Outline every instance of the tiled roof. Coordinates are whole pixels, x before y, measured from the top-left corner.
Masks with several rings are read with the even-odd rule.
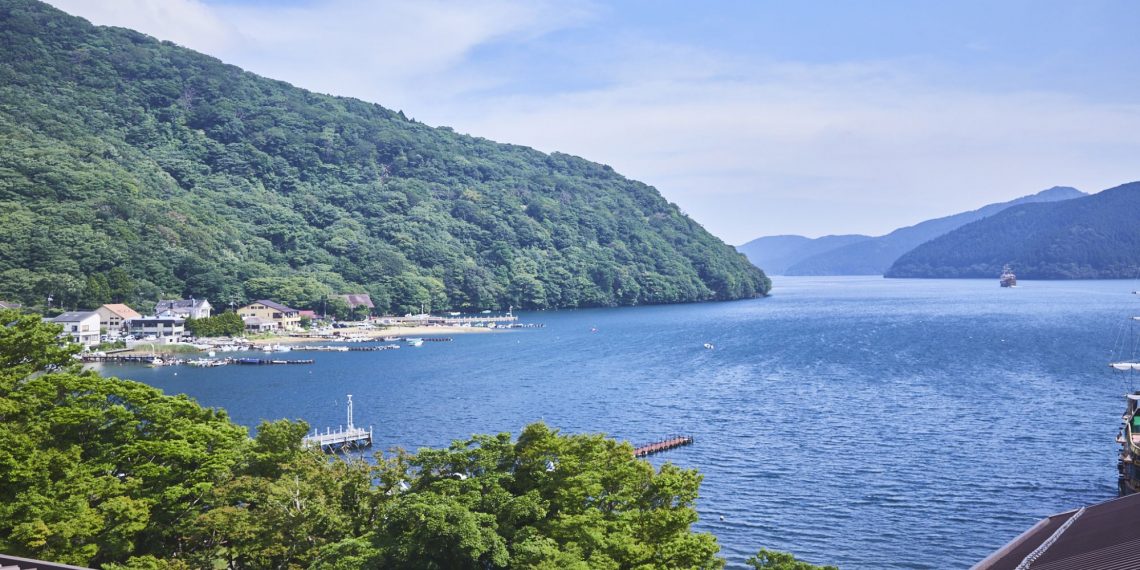
[[[1020,567],[1029,570],[1119,570],[1140,569],[1140,525],[1135,524],[1140,518],[1140,493],[1103,502],[1080,509],[1057,514],[1044,519],[975,566],[972,570],[1014,570]]]
[[[160,300],[156,305],[156,313],[166,309],[189,309],[202,307],[209,302],[205,299],[184,299],[180,300]]]
[[[267,300],[258,300],[254,302],[260,304],[261,304],[272,309],[283,312],[296,312],[296,310],[273,301]]]
[[[91,311],[72,311],[63,313],[49,320],[56,323],[63,322],[74,322],[84,320],[97,313]]]
[[[113,313],[124,319],[129,319],[142,317],[140,314],[124,304],[104,304],[102,307],[107,309]]]

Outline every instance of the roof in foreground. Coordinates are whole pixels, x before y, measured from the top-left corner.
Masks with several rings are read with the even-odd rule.
[[[1116,570],[1140,569],[1140,525],[1135,524],[1140,518],[1140,494],[1133,494],[1075,510],[1057,514],[1044,519],[973,567],[972,570]]]

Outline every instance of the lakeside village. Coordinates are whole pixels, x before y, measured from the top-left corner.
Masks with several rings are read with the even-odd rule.
[[[541,327],[541,324],[519,323],[512,306],[505,314],[486,311],[472,315],[449,313],[445,316],[424,313],[404,316],[368,316],[360,321],[339,321],[311,310],[297,310],[272,300],[260,299],[226,313],[215,315],[208,299],[191,299],[158,300],[151,315],[145,316],[125,304],[115,303],[105,304],[93,310],[68,311],[42,320],[62,326],[61,335],[82,346],[81,359],[88,362],[137,362],[158,365],[181,364],[216,366],[228,364],[311,364],[314,360],[292,360],[249,358],[214,358],[218,352],[258,351],[271,352],[311,351],[374,351],[400,348],[400,344],[349,347],[346,343],[403,342],[411,346],[420,346],[426,341],[451,341],[450,337],[420,335]],[[375,307],[368,294],[333,295],[351,310],[370,313]],[[226,329],[224,334],[206,336],[196,324],[215,322],[227,315],[223,327],[213,326],[209,330]],[[170,354],[204,352],[209,358],[179,359]],[[15,303],[0,302],[0,308],[20,309]],[[297,344],[322,340],[335,345]]]

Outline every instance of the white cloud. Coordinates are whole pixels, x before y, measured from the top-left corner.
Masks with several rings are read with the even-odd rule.
[[[823,233],[856,231],[879,234],[904,225],[1017,197],[1058,184],[1073,184],[1093,192],[1137,177],[1127,156],[1140,152],[1140,105],[1093,104],[1060,94],[1031,92],[989,93],[926,88],[917,78],[887,63],[869,66],[776,66],[730,75],[744,79],[657,80],[625,83],[602,89],[550,98],[514,97],[497,101],[481,101],[482,115],[459,109],[450,119],[457,127],[492,138],[568,152],[606,162],[625,174],[657,185],[663,193],[731,243],[739,243],[759,235],[788,232]]]
[[[598,34],[555,41],[549,37],[594,23],[605,16],[591,4],[554,2],[313,0],[299,5],[214,5],[195,0],[50,0],[53,4],[99,23],[126,26],[206,52],[247,69],[317,91],[354,96],[406,111],[410,116],[492,139],[577,154],[654,185],[712,231],[733,244],[772,233],[884,233],[896,227],[1024,195],[1060,183],[1094,191],[1136,178],[1132,159],[1140,153],[1140,106],[1094,103],[1061,92],[1011,91],[949,80],[935,61],[916,58],[825,65],[760,59],[762,54],[729,54],[697,46],[648,40],[634,33]]]
[[[235,36],[235,30],[211,8],[196,0],[50,0],[48,3],[71,14],[83,17],[99,25],[111,25],[133,29],[153,36],[208,53],[226,49]]]

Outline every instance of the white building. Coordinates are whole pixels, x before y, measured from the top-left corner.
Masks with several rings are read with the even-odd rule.
[[[183,300],[161,300],[156,304],[154,314],[157,316],[201,319],[211,317],[212,305],[205,299],[196,300],[192,298]]]
[[[65,313],[53,318],[44,318],[45,322],[49,322],[61,325],[63,329],[63,334],[70,336],[73,341],[88,347],[97,346],[100,341],[100,318],[98,313],[94,311],[74,311]]]
[[[166,341],[172,341],[177,339],[185,333],[185,319],[174,317],[141,317],[128,321],[128,332],[138,338],[153,336]]]

